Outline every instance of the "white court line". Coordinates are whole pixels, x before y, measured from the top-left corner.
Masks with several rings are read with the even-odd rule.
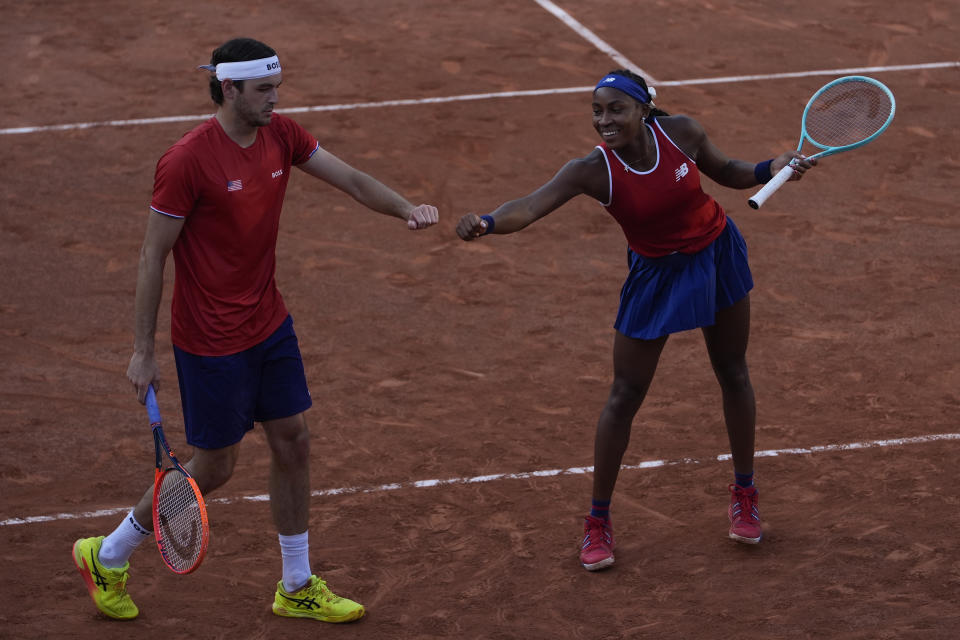
[[[644,77],[648,84],[655,84],[656,80],[646,72],[633,63],[622,54],[607,43],[553,2],[549,0],[533,0],[547,11],[562,21],[576,33],[606,54],[623,67]]]
[[[594,86],[575,87],[501,92],[415,99],[405,99],[345,104],[312,106],[277,109],[277,113],[298,113],[406,106],[504,98],[588,92],[593,90]],[[876,67],[866,67],[757,75],[721,77],[658,82],[658,86],[678,86],[772,80],[803,77],[902,71],[947,68],[960,68],[960,61]],[[0,129],[0,135],[8,135],[107,127],[131,126],[205,120],[213,114],[203,114],[77,123],[8,128]]]
[[[718,78],[702,78],[679,81],[668,81],[660,82],[660,86],[678,86],[700,84],[727,83],[780,79],[830,75],[842,75],[900,71],[945,68],[960,68],[960,61],[904,65],[860,67],[839,69],[807,71],[803,72],[787,72],[774,74],[733,76]]]
[[[399,482],[367,487],[349,487],[312,491],[310,497],[318,497],[370,493],[380,493],[405,489],[428,488],[447,485],[477,484],[503,480],[517,480],[568,475],[581,475],[593,472],[593,466],[512,473],[504,473],[467,477]],[[960,433],[948,433],[923,436],[876,440],[843,444],[821,445],[804,448],[789,448],[755,451],[755,457],[775,457],[783,455],[795,455],[849,451],[945,441],[960,440]],[[0,521],[0,526],[31,524],[61,520],[88,519],[127,513],[131,507],[126,507],[84,512],[13,518]],[[688,458],[673,460],[650,460],[632,465],[622,465],[621,470],[637,470],[729,460],[731,454],[722,454],[702,461]],[[208,503],[229,504],[247,501],[261,502],[269,500],[269,495],[260,495],[213,499]]]

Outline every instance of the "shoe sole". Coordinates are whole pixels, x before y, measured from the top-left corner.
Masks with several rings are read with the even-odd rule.
[[[87,587],[89,595],[98,611],[114,620],[126,621],[135,619],[136,615],[129,617],[122,617],[115,614],[102,608],[97,599],[98,588],[94,585],[89,569],[86,564],[86,559],[78,556],[77,546],[83,539],[79,539],[73,544],[72,555],[74,563],[84,582]]]
[[[614,555],[609,556],[609,557],[599,561],[599,562],[587,564],[588,563],[582,563],[582,566],[588,571],[598,571],[606,568],[614,564]]]
[[[762,538],[762,535],[755,538],[746,537],[730,532],[729,534],[729,538],[738,542],[745,544],[749,544],[754,545],[759,544]]]
[[[331,616],[323,617],[305,612],[293,611],[274,606],[272,610],[274,614],[283,617],[303,618],[312,619],[325,622],[334,623],[339,623],[355,621],[361,618],[365,615],[365,609],[361,607],[360,609],[343,616]]]
[[[94,603],[97,604],[95,596],[96,588],[90,576],[89,570],[86,566],[86,560],[78,555],[78,550],[77,548],[81,540],[76,540],[72,549],[72,555],[73,561],[85,584],[92,599],[94,599]]]

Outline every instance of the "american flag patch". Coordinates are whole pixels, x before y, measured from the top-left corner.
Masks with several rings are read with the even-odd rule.
[[[243,186],[242,185],[242,181],[238,179],[239,180],[231,180],[227,182],[227,191],[229,192],[242,190]]]

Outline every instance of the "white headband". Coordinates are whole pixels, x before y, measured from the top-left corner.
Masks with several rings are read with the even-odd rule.
[[[196,68],[213,72],[215,71],[217,79],[221,81],[226,79],[237,80],[257,79],[281,73],[281,68],[278,58],[275,54],[271,57],[247,61],[220,63],[216,65],[201,65]]]

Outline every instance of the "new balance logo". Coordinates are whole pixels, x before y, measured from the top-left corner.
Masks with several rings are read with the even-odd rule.
[[[675,170],[676,181],[678,182],[689,173],[689,169],[685,161],[680,167]]]

